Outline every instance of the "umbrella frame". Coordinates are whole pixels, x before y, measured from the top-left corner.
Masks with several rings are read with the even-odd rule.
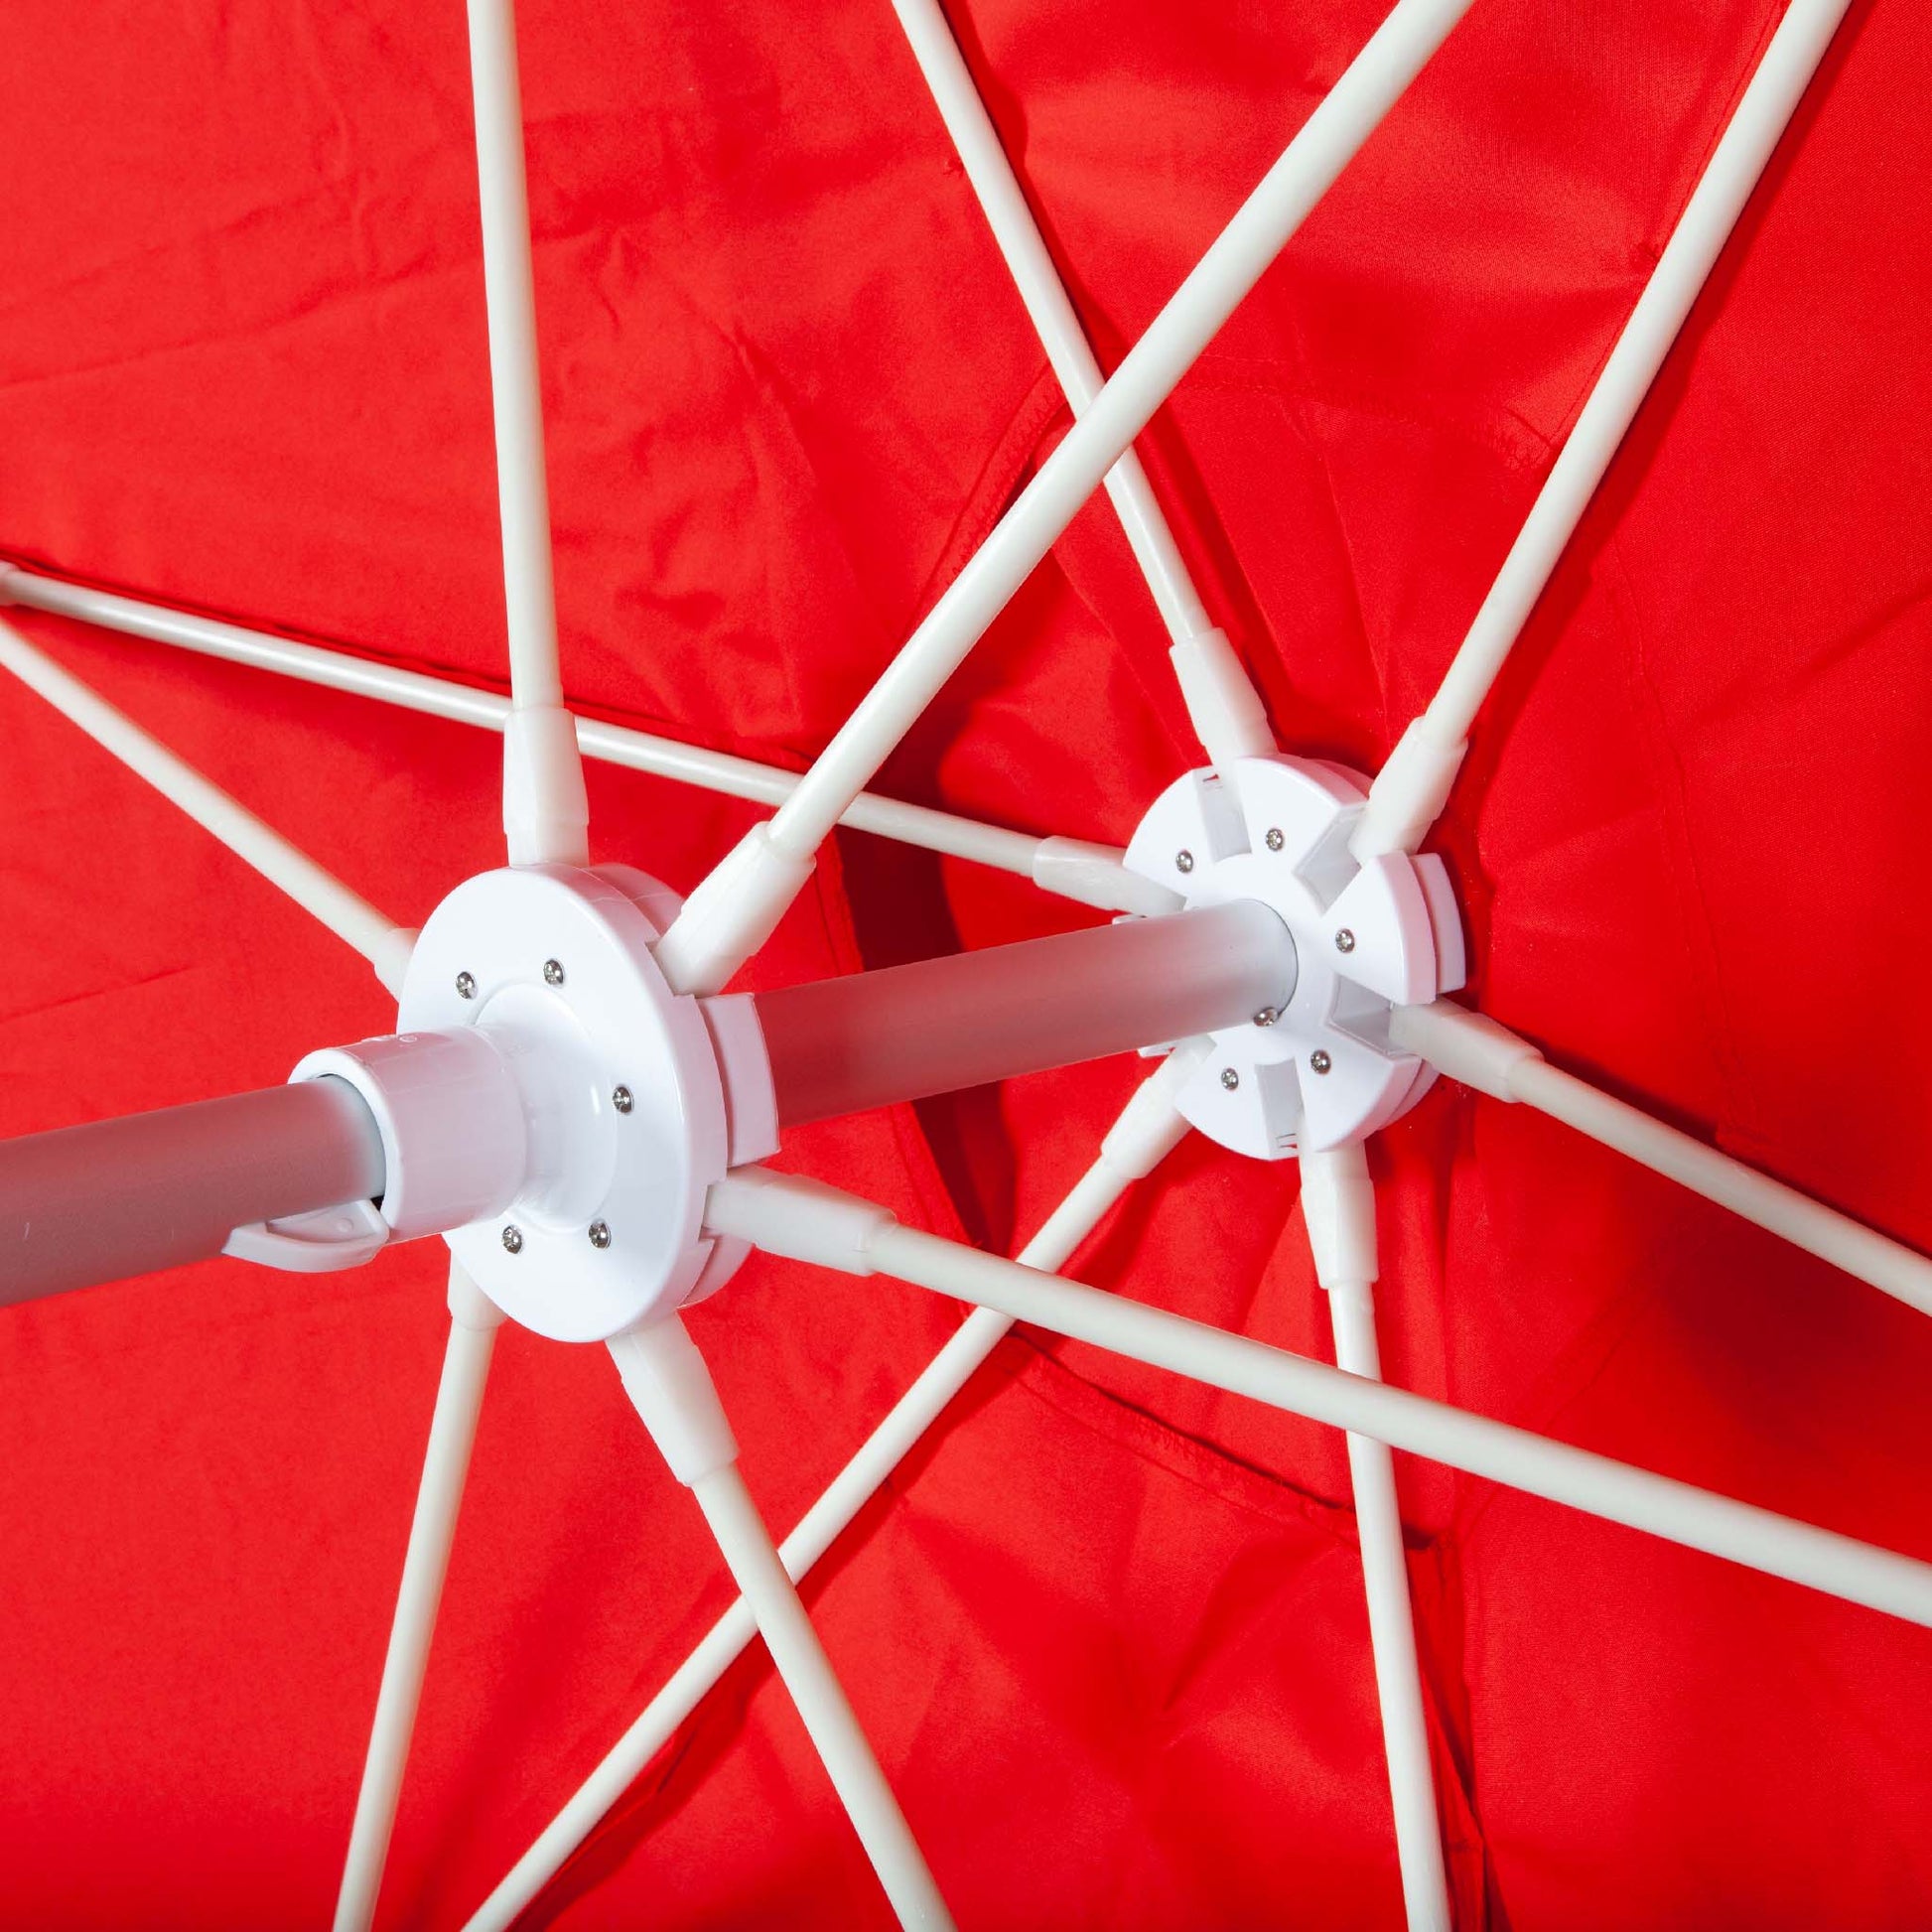
[[[893,3],[1076,422],[808,771],[800,775],[571,715],[559,669],[519,92],[511,0],[468,0],[508,626],[509,698],[0,564],[0,599],[502,732],[504,824],[512,867],[587,864],[585,754],[774,805],[655,936],[654,961],[675,1000],[717,993],[774,926],[838,822],[1031,878],[1043,889],[1109,911],[1157,920],[1179,899],[1116,848],[991,827],[867,791],[880,765],[1096,487],[1105,484],[1170,635],[1178,685],[1212,774],[1278,756],[1263,704],[1192,581],[1131,443],[1466,9],[1470,0],[1401,0],[1109,380],[1104,378],[937,0]],[[739,1165],[704,1193],[705,1234],[858,1273],[882,1272],[979,1305],[784,1544],[775,1549],[739,1478],[729,1423],[674,1311],[612,1341],[623,1386],[703,1510],[744,1593],[470,1923],[507,1927],[756,1632],[761,1632],[902,1922],[949,1924],[941,1898],[792,1588],[1018,1318],[1347,1430],[1404,1891],[1411,1927],[1448,1927],[1449,1908],[1389,1449],[1392,1445],[1925,1624],[1932,1624],[1932,1567],[1381,1385],[1373,1319],[1374,1204],[1359,1133],[1301,1153],[1310,1240],[1335,1322],[1336,1369],[1053,1278],[1077,1245],[1185,1133],[1184,1092],[1219,1063],[1204,1039],[1174,1045],[1103,1140],[1096,1162],[1014,1264],[901,1227],[874,1203]],[[1358,869],[1413,856],[1448,798],[1478,713],[1847,11],[1847,0],[1792,0],[1437,694],[1401,738],[1352,819],[1348,847]],[[1534,1106],[1929,1313],[1932,1262],[1550,1065],[1535,1046],[1442,996],[1460,981],[1446,970],[1392,1010],[1392,1046],[1493,1098]],[[336,1922],[343,1930],[371,1923],[493,1339],[503,1311],[453,1262],[450,1338]],[[364,956],[391,992],[401,988],[415,940],[2,622],[1,663]]]

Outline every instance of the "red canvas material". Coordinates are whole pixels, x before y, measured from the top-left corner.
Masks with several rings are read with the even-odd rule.
[[[1932,478],[1926,9],[1859,0],[1489,708],[1439,837],[1471,926],[1474,999],[1575,1068],[1909,1242],[1928,1248]],[[1067,421],[885,0],[738,9],[525,0],[521,37],[566,684],[582,710],[797,767],[824,742]],[[0,553],[97,583],[501,688],[505,655],[462,7],[105,8],[14,0],[0,142]],[[964,1927],[1396,1925],[1400,1899],[1342,1444],[1331,1432],[1021,1330],[817,1572],[807,1600]],[[0,1313],[0,1923],[13,1928],[324,1924],[346,1836],[442,1345],[442,1247],[430,1241],[350,1275],[301,1279],[221,1263]],[[1772,0],[1480,1],[1143,439],[1156,483],[1288,747],[1372,767],[1435,686],[1777,19]],[[1932,1921],[1932,1640],[1925,1632],[1433,1466],[1398,1458],[1459,1925],[1919,1928]],[[1926,1320],[1540,1118],[1444,1086],[1371,1149],[1381,1199],[1383,1355],[1392,1381],[1930,1559]],[[458,1926],[729,1600],[719,1561],[622,1401],[607,1355],[503,1335],[383,1894],[385,1926]],[[310,1047],[386,1030],[393,1012],[360,962],[12,681],[0,681],[1,1128],[15,1134],[276,1080]],[[1117,360],[1374,26],[1374,0],[1305,7],[972,5],[952,17],[1105,363]],[[501,852],[492,736],[22,614],[34,638],[406,923]],[[1195,753],[1125,541],[1097,503],[1068,532],[880,779],[882,789],[1027,829],[1117,841]],[[751,1651],[528,1916],[557,1927],[875,1926],[887,1911],[761,1650]],[[923,1292],[758,1260],[696,1315],[765,1511],[787,1527],[961,1316]],[[908,1221],[1012,1251],[1077,1174],[1140,1069],[1112,1062],[796,1133],[783,1163],[884,1198]],[[1075,1259],[1087,1281],[1325,1356],[1292,1162],[1263,1170],[1191,1141]],[[768,985],[1066,927],[1089,916],[1008,878],[844,834],[744,984]],[[690,887],[753,819],[750,808],[594,765],[592,849]]]

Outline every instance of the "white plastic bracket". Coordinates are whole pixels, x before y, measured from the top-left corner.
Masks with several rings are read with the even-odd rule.
[[[305,1274],[331,1272],[363,1265],[389,1243],[390,1226],[370,1201],[358,1200],[328,1208],[235,1228],[221,1250],[224,1255],[288,1272]]]
[[[1459,987],[1465,968],[1463,937],[1447,872],[1439,858],[1386,852],[1359,859],[1350,849],[1368,795],[1363,775],[1337,765],[1275,755],[1188,773],[1158,798],[1127,847],[1126,866],[1197,907],[1249,897],[1268,904],[1288,925],[1299,955],[1296,987],[1286,1004],[1213,1035],[1214,1050],[1175,1097],[1181,1114],[1211,1139],[1254,1158],[1274,1160],[1359,1141],[1412,1107],[1434,1077],[1421,1058],[1391,1037],[1391,1013]]]

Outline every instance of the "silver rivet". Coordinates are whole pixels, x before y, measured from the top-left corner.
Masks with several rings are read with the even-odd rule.
[[[588,1232],[591,1245],[601,1250],[610,1248],[612,1241],[612,1234],[607,1222],[601,1219],[591,1223]]]
[[[1349,928],[1339,928],[1334,935],[1334,943],[1337,950],[1344,954],[1352,953],[1356,945],[1356,937]]]
[[[1271,1006],[1262,1008],[1253,1015],[1253,1024],[1259,1027],[1270,1027],[1275,1024],[1279,1017],[1279,1009]]]
[[[1176,853],[1174,860],[1175,869],[1184,875],[1189,873],[1193,870],[1195,861],[1191,851],[1183,849]]]
[[[465,1000],[475,999],[477,987],[476,981],[470,971],[460,971],[456,977],[455,986],[460,997]]]
[[[561,986],[565,979],[564,968],[558,960],[552,958],[545,961],[543,969],[543,975],[546,983],[553,987]]]
[[[1283,831],[1279,828],[1269,828],[1265,835],[1265,841],[1267,848],[1270,852],[1279,852],[1284,848],[1285,840]]]
[[[501,1232],[501,1241],[505,1250],[512,1255],[519,1253],[523,1245],[523,1237],[520,1230],[515,1225],[505,1225]]]
[[[1319,1075],[1324,1075],[1330,1071],[1332,1063],[1329,1053],[1321,1049],[1317,1049],[1310,1055],[1310,1063],[1312,1071]]]
[[[613,1105],[618,1113],[627,1115],[632,1111],[634,1104],[633,1096],[628,1087],[621,1084],[614,1089],[612,1097]]]
[[[1226,1067],[1221,1070],[1220,1079],[1223,1088],[1231,1091],[1237,1088],[1239,1084],[1239,1075],[1234,1067]]]

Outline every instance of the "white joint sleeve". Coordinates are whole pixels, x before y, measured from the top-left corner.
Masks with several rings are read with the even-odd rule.
[[[705,1220],[708,1232],[743,1239],[763,1252],[862,1276],[876,1272],[871,1254],[873,1241],[896,1220],[888,1209],[817,1182],[755,1168],[730,1173],[709,1190]]]
[[[588,864],[588,800],[574,718],[562,705],[514,708],[504,726],[503,821],[512,865],[557,864],[579,866]]]
[[[1176,1109],[1177,1096],[1211,1050],[1212,1042],[1205,1038],[1182,1040],[1139,1087],[1101,1143],[1101,1162],[1125,1181],[1145,1178],[1186,1134],[1189,1125]]]
[[[1213,766],[1224,771],[1241,759],[1273,755],[1278,747],[1262,701],[1224,631],[1215,627],[1186,636],[1173,646],[1170,653],[1191,723]]]
[[[738,1447],[705,1361],[675,1313],[614,1336],[608,1344],[626,1393],[676,1478],[687,1487],[737,1460]]]
[[[1372,783],[1367,802],[1350,841],[1350,853],[1360,862],[1388,854],[1416,852],[1443,809],[1467,751],[1466,739],[1444,740],[1426,712],[1410,724]]]
[[[1542,1058],[1538,1048],[1485,1016],[1442,999],[1430,1005],[1395,1009],[1391,1018],[1390,1038],[1401,1049],[1419,1056],[1449,1077],[1498,1100],[1516,1101],[1510,1078],[1517,1067]]]
[[[1352,1286],[1360,1292],[1377,1279],[1379,1270],[1374,1192],[1363,1152],[1358,1142],[1327,1152],[1307,1151],[1302,1158],[1302,1206],[1319,1283],[1325,1290],[1338,1291]]]
[[[814,869],[814,854],[797,855],[775,843],[767,820],[757,825],[693,891],[673,924],[654,950],[655,961],[676,993],[716,994],[769,935]]]

